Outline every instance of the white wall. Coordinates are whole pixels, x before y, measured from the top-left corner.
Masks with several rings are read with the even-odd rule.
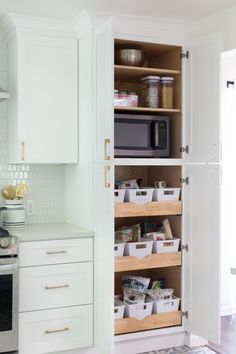
[[[236,168],[234,163],[235,159],[235,150],[234,146],[236,126],[236,87],[231,86],[227,89],[226,81],[236,79],[236,51],[235,51],[223,55],[222,61],[222,140],[223,144],[222,157],[223,176],[222,177],[222,233],[221,256],[222,260],[221,277],[221,281],[222,285],[221,290],[221,298],[222,314],[233,313],[235,312],[236,299],[235,284],[236,280],[230,273],[230,267],[236,265],[235,256],[236,245],[235,228],[235,209],[234,202],[236,198],[236,190],[234,186],[236,179]]]
[[[27,223],[33,223],[56,222],[64,221],[64,215],[65,193],[64,189],[65,179],[65,167],[62,165],[32,165],[26,164],[12,165],[8,164],[7,137],[8,124],[7,113],[8,104],[6,100],[5,102],[0,102],[0,191],[3,186],[10,184],[26,183],[29,185],[30,189],[27,199],[33,201],[34,215],[28,216],[26,218]],[[0,35],[0,88],[7,89],[7,52],[6,47]],[[0,205],[4,205],[4,199],[0,196]]]
[[[194,33],[197,35],[202,35],[207,34],[213,32],[221,32],[222,36],[222,52],[227,51],[236,48],[236,6],[228,9],[224,11],[208,17],[203,19],[195,24],[194,29]]]

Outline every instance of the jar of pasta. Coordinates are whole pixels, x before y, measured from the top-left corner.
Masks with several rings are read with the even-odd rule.
[[[145,77],[140,80],[143,85],[143,91],[144,105],[145,107],[154,108],[158,108],[159,102],[159,85],[160,77],[158,76],[148,76],[146,77]]]
[[[173,107],[173,88],[174,78],[172,77],[162,77],[160,81],[160,106],[161,108],[172,109]]]

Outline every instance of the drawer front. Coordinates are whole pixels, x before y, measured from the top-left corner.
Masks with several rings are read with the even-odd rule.
[[[73,349],[91,346],[93,345],[93,309],[92,305],[84,305],[86,306],[81,306],[33,312],[21,313],[19,317],[19,354],[40,354]]]
[[[93,262],[87,262],[85,263],[78,263],[49,266],[34,267],[20,268],[19,273],[19,312],[45,309],[69,306],[73,306],[93,303]]]
[[[83,238],[81,239],[76,239],[58,240],[48,241],[28,242],[24,242],[20,243],[19,250],[19,263],[20,267],[43,265],[78,262],[91,261],[93,260],[93,238]]]

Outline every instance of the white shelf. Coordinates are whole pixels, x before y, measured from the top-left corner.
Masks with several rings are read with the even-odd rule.
[[[130,166],[128,165],[135,166],[139,166],[137,165],[146,166],[158,166],[156,165],[163,166],[179,166],[183,165],[183,159],[179,159],[163,158],[115,158],[114,161],[115,165],[118,166]]]

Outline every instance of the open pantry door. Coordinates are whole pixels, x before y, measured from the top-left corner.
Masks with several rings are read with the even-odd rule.
[[[188,311],[188,318],[184,320],[184,326],[187,331],[215,343],[219,343],[220,333],[220,191],[220,166],[212,164],[193,165],[184,166],[184,171],[185,177],[188,177],[188,183],[183,187],[184,215],[184,243],[188,245],[188,251],[184,251],[183,259],[184,287],[185,300],[183,306],[182,311]]]
[[[114,112],[114,100],[113,96],[114,88],[114,42],[112,24],[112,19],[110,18],[102,23],[94,32],[93,41],[93,58],[94,62],[93,66],[94,86],[94,121],[95,133],[94,156],[95,162],[102,162],[106,161],[110,162],[113,158]]]
[[[220,37],[218,33],[214,33],[205,37],[193,40],[187,47],[187,51],[183,59],[183,63],[185,75],[185,79],[184,102],[186,102],[184,114],[183,137],[183,146],[188,148],[188,152],[183,155],[186,162],[197,163],[211,162],[216,163],[220,161],[220,151],[221,147],[220,142]]]

